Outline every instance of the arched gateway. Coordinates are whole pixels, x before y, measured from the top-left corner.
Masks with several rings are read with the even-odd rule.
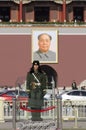
[[[55,83],[55,87],[56,89],[58,78],[57,72],[54,70],[55,69],[48,65],[41,65],[42,70],[45,71],[48,77],[48,89],[51,89],[52,87],[52,79],[53,77]]]

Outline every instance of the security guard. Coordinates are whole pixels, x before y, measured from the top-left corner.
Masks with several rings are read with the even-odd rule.
[[[47,78],[46,73],[44,73],[41,69],[39,61],[33,61],[33,64],[30,70],[27,74],[27,78],[26,87],[27,91],[29,94],[28,106],[33,110],[41,110],[42,106],[44,105],[43,102],[43,98],[46,92]],[[39,112],[34,112],[30,113],[32,114],[32,121],[40,121],[42,120],[41,115],[41,113]]]

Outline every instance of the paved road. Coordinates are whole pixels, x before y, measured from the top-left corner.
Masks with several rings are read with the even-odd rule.
[[[45,123],[45,127],[47,122],[48,126],[50,125],[51,126],[46,128],[46,126],[44,130],[56,130],[56,125],[57,127],[56,123],[58,122],[56,122],[52,120],[53,121],[49,120],[45,121],[45,120],[39,123],[39,122],[35,122],[35,123],[29,120],[28,121],[24,121],[18,122],[16,124],[16,130],[23,130],[22,128],[24,127],[24,130],[32,130],[30,127],[30,126],[34,125],[34,126],[35,129],[33,130],[39,130],[37,129],[35,127],[36,125],[38,129],[38,125],[39,124],[39,125],[42,124],[44,125]],[[63,130],[75,130],[73,129],[82,130],[86,130],[86,121],[78,121],[78,123],[77,123],[73,121],[64,121],[63,124]],[[12,121],[6,122],[8,121],[1,123],[0,121],[0,130],[14,130]],[[21,129],[17,129],[20,128],[21,125],[22,126]],[[42,126],[41,129],[39,129],[40,130],[43,130]],[[26,129],[25,127],[26,125]]]

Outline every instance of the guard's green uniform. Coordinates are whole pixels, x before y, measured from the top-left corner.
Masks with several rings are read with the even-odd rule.
[[[35,77],[34,78],[33,73],[28,72],[27,76],[27,80],[26,87],[28,88],[26,88],[29,93],[29,95],[28,106],[32,109],[36,109],[34,110],[38,109],[42,109],[41,108],[43,105],[43,98],[45,93],[46,87],[47,77],[45,73],[43,72],[44,73],[36,72],[37,73],[34,72]],[[32,120],[41,120],[40,113],[38,112],[32,112]],[[35,84],[34,86],[34,83],[38,83],[39,80],[40,84]],[[38,78],[38,82],[37,80]]]

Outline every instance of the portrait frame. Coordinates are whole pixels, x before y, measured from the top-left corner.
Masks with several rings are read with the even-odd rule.
[[[31,58],[33,63],[34,60],[39,60],[40,63],[58,63],[58,29],[48,28],[35,28],[33,29],[32,30],[32,43],[31,48],[32,52],[31,50],[32,55],[31,53],[32,57],[33,58]],[[52,38],[49,50],[55,53],[55,56],[54,60],[50,59],[51,60],[44,60],[40,59],[40,61],[38,58],[34,58],[34,53],[39,50],[38,41],[38,37],[41,33],[42,35],[44,33],[50,35]],[[51,56],[52,58],[52,53]]]

